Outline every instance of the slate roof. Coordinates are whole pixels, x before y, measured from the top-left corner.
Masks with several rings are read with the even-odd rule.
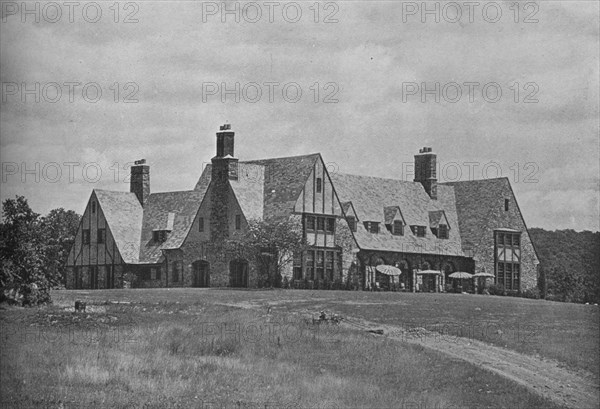
[[[204,197],[207,188],[203,190],[165,192],[151,194],[143,210],[143,222],[140,238],[141,242],[138,263],[158,263],[164,249],[175,249],[180,247],[187,235]],[[153,241],[153,230],[170,230],[166,242],[158,243]]]
[[[355,235],[358,244],[361,249],[414,253],[437,253],[449,255],[463,256],[460,233],[456,211],[454,192],[452,186],[438,186],[438,200],[432,200],[426,192],[420,183],[390,179],[334,173],[331,177],[339,199],[343,202],[351,202],[360,220],[378,222],[385,224],[393,207],[398,207],[407,225],[427,226],[426,237],[417,237],[407,228],[403,236],[394,236],[382,226],[379,233],[375,234],[367,231],[362,223],[358,223]],[[448,239],[438,239],[429,229],[430,224],[429,212],[439,212],[443,210],[446,215],[451,231]]]
[[[143,209],[137,197],[134,193],[113,191],[94,189],[94,192],[116,243],[122,258],[127,263],[134,263],[138,260],[140,248],[140,238],[142,227]]]
[[[306,181],[313,169],[315,162],[320,158],[320,154],[312,154],[308,155],[238,162],[238,181],[230,180],[230,184],[247,219],[254,218],[261,218],[268,221],[286,219],[292,212],[298,197],[302,191]],[[210,183],[212,165],[207,165],[196,185],[195,189],[201,189]]]
[[[206,192],[206,187],[200,190],[167,192],[150,194],[146,205],[143,209],[134,193],[103,190],[95,190],[96,195],[122,257],[127,264],[150,264],[159,262],[162,255],[162,249],[174,249],[180,247],[188,233]],[[160,243],[154,242],[152,238],[154,230],[169,230],[167,241]]]

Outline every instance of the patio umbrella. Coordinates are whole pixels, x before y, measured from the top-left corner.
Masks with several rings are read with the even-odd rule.
[[[400,269],[396,267],[389,265],[379,265],[375,267],[377,271],[385,275],[392,276],[398,276],[402,273]]]
[[[449,275],[450,278],[467,279],[472,278],[473,276],[472,274],[465,272],[455,272]]]
[[[417,273],[415,274],[419,275],[432,274],[439,275],[443,274],[439,271],[435,270],[420,270],[422,271],[417,271]]]

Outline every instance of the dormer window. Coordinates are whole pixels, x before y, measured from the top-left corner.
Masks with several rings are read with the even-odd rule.
[[[396,235],[403,236],[404,234],[404,225],[402,221],[400,220],[396,220],[393,222],[391,234]]]
[[[379,222],[366,221],[368,222],[364,222],[364,226],[367,231],[371,233],[378,234],[379,232]]]
[[[347,216],[346,219],[349,227],[352,232],[356,232],[356,219],[352,216]]]
[[[153,241],[161,243],[165,241],[166,241],[167,236],[168,232],[167,230],[154,230],[153,233]]]
[[[418,237],[425,237],[426,233],[426,229],[425,226],[418,226],[414,225],[410,227],[412,228],[411,229],[414,235],[415,235]]]
[[[448,226],[443,224],[440,224],[438,228],[438,233],[437,237],[440,239],[448,239],[449,237],[449,233]]]

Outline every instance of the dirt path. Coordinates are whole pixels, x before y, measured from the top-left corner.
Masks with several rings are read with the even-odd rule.
[[[527,388],[533,392],[538,394],[568,408],[581,409],[596,409],[600,407],[600,387],[594,375],[583,370],[576,372],[560,366],[558,361],[527,355],[508,349],[498,347],[478,340],[444,335],[421,328],[412,328],[408,330],[402,327],[379,323],[346,316],[341,325],[350,328],[364,331],[375,330],[383,330],[383,335],[373,336],[384,336],[407,343],[416,344],[445,354],[454,358],[460,359],[498,374]],[[268,302],[248,303],[236,306],[243,308],[262,308],[266,305],[275,306],[286,302]],[[304,310],[298,311],[307,318],[316,316],[314,311]]]
[[[386,337],[422,346],[468,362],[496,373],[526,387],[534,392],[555,402],[570,408],[595,409],[600,407],[600,389],[592,374],[583,372],[579,373],[560,367],[557,361],[530,356],[472,339],[457,337],[446,336],[420,328],[408,330],[398,327],[348,317],[342,323],[345,327],[366,330],[382,329]]]

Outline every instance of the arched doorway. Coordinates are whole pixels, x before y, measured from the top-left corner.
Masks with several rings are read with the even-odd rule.
[[[248,262],[243,259],[238,259],[230,262],[230,281],[231,287],[249,287],[248,280]]]
[[[192,272],[193,270],[192,285],[194,287],[210,287],[210,264],[206,261],[202,260],[198,260],[192,263]]]

